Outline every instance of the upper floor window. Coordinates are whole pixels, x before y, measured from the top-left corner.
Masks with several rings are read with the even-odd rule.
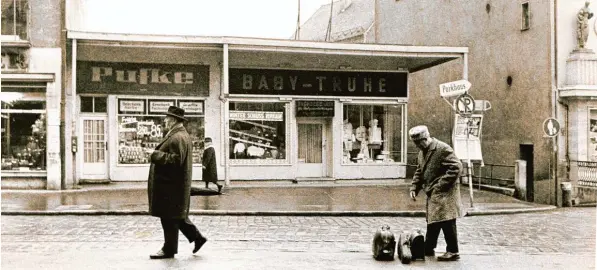
[[[28,0],[1,0],[1,36],[12,36],[14,40],[28,40],[28,15],[29,11]]]
[[[529,3],[527,2],[522,4],[521,15],[521,30],[526,30],[530,29],[530,10]]]

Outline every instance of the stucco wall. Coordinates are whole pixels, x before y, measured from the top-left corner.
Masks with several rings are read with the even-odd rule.
[[[473,84],[470,93],[475,99],[489,100],[492,104],[492,109],[486,113],[483,125],[482,147],[485,163],[512,164],[519,158],[519,143],[533,143],[535,154],[535,179],[547,178],[549,141],[543,138],[542,121],[551,115],[550,28],[550,10],[549,1],[536,0],[530,1],[531,19],[531,29],[521,32],[521,3],[528,2],[519,0],[483,1],[436,1],[432,0],[410,1],[399,1],[388,0],[381,1],[380,28],[380,43],[461,46],[469,47],[468,66],[468,80]],[[438,85],[442,83],[462,79],[462,61],[453,62],[415,73],[410,77],[409,126],[428,124],[434,136],[450,142],[453,116],[447,104],[439,96]],[[508,86],[505,79],[510,75],[513,79],[512,85]]]
[[[63,11],[59,0],[29,0],[30,10],[29,35],[31,43],[33,47],[60,47],[61,23]]]

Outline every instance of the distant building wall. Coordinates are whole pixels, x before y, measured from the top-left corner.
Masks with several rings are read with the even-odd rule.
[[[470,93],[475,99],[490,100],[493,109],[485,113],[482,138],[483,155],[486,163],[513,164],[519,157],[519,144],[530,143],[534,144],[535,179],[548,178],[549,141],[543,138],[542,123],[544,119],[551,116],[552,91],[550,65],[550,2],[541,0],[527,1],[444,1],[423,0],[419,1],[380,1],[379,43],[450,46],[469,46],[468,67],[468,80],[473,84]],[[462,62],[452,62],[447,64],[412,74],[410,84],[409,125],[428,124],[434,136],[450,142],[453,116],[447,104],[440,98],[438,84],[462,79]],[[530,30],[521,30],[521,3],[529,2],[531,14]],[[511,87],[507,83],[508,75],[512,77]]]

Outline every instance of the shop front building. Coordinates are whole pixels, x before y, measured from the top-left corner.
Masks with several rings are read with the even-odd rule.
[[[1,114],[1,169],[0,173],[2,189],[40,189],[57,190],[62,188],[61,159],[61,116],[62,64],[60,21],[62,16],[59,1],[15,0],[2,0],[1,32],[0,36],[1,48],[0,92]]]
[[[75,182],[118,181],[146,181],[150,164],[144,150],[155,147],[164,134],[162,129],[164,113],[171,104],[185,109],[186,126],[193,140],[194,180],[201,180],[201,157],[204,137],[212,137],[217,155],[219,180],[382,179],[405,178],[407,145],[408,77],[410,73],[456,59],[465,60],[466,48],[383,45],[363,44],[355,45],[239,38],[165,37],[114,34],[97,36],[93,33],[69,32],[73,47],[70,67],[75,75],[70,79],[75,82],[73,115],[74,167],[77,172]]]

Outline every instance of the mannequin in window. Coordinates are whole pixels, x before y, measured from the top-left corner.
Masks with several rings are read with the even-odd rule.
[[[348,119],[344,119],[343,126],[343,137],[344,151],[344,155],[349,155],[349,151],[351,151],[353,147],[353,142],[356,140],[353,132],[353,128],[352,123],[349,122]]]
[[[359,155],[358,153],[357,158],[360,158],[364,160],[368,159],[369,157],[368,141],[367,134],[367,128],[364,126],[359,126],[356,130],[356,139],[360,144]]]
[[[234,158],[237,159],[241,159],[246,158],[246,146],[244,142],[240,141],[238,141],[234,146],[233,150]],[[246,136],[242,136],[241,139],[246,140],[247,140],[247,138]]]
[[[258,145],[250,145],[247,149],[247,155],[252,158],[259,158],[263,157],[265,150],[266,149],[264,149]],[[261,144],[262,142],[262,140],[258,140],[257,143]]]
[[[372,144],[381,144],[382,142],[381,128],[378,127],[378,120],[376,119],[372,119],[369,123],[369,131],[368,129],[369,135],[369,143]]]

